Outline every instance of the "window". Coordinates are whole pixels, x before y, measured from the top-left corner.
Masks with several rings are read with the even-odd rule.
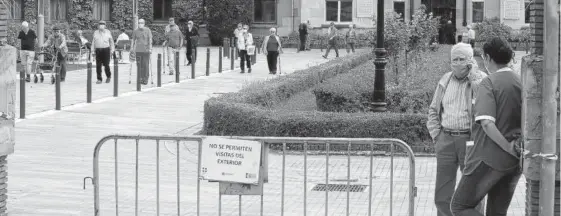
[[[331,22],[352,22],[352,16],[353,18],[352,11],[353,11],[352,0],[327,0],[326,3],[326,21]]]
[[[399,14],[403,18],[405,15],[405,2],[403,1],[394,1],[394,11]]]
[[[530,8],[530,3],[529,1],[525,1],[525,23],[530,23],[530,15],[531,17]]]
[[[111,7],[112,1],[110,0],[95,0],[94,3],[93,11],[93,15],[95,20],[103,20],[107,21],[110,20],[111,14]]]
[[[13,1],[8,3],[10,7],[10,19],[19,20],[23,20],[24,16],[23,15],[23,0],[15,0]]]
[[[254,0],[254,22],[259,23],[276,23],[276,0]]]
[[[172,11],[172,0],[153,0],[153,14],[154,20],[166,20],[166,21],[173,16]]]
[[[50,20],[66,20],[67,16],[67,0],[50,0]]]
[[[484,18],[484,1],[482,0],[473,0],[472,14],[472,22],[474,23],[478,23],[483,22]]]

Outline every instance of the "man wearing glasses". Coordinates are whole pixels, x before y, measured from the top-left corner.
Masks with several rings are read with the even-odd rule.
[[[133,31],[131,48],[131,52],[135,52],[136,56],[136,61],[138,73],[137,73],[140,78],[140,80],[143,85],[147,85],[149,77],[150,64],[150,57],[152,49],[152,34],[150,29],[145,26],[145,19],[139,19],[138,24],[138,28]]]
[[[452,216],[450,205],[452,197],[455,191],[457,171],[459,166],[462,173],[465,165],[465,161],[466,148],[470,141],[471,129],[473,122],[473,103],[476,97],[477,88],[482,80],[486,75],[477,68],[477,63],[473,57],[473,50],[469,44],[460,43],[452,47],[451,53],[452,71],[445,74],[439,81],[431,103],[429,109],[427,127],[435,143],[435,149],[437,161],[437,167],[434,199],[438,216]]]

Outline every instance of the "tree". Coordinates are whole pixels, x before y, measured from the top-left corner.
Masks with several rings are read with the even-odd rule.
[[[0,45],[1,45],[7,41],[8,25],[8,19],[10,19],[10,9],[13,3],[11,0],[0,0]]]
[[[208,16],[208,24],[207,28],[209,32],[209,35],[212,45],[221,45],[223,41],[223,38],[230,37],[234,37],[233,32],[237,24],[241,22],[249,25],[252,21],[253,11],[253,1],[243,0],[214,0],[208,2],[207,12]]]

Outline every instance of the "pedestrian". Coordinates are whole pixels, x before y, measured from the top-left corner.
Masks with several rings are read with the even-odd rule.
[[[305,23],[301,23],[299,27],[299,38],[300,42],[299,45],[298,52],[300,51],[304,51],[305,49],[307,36],[308,34],[308,29],[306,24]]]
[[[175,62],[176,58],[173,57],[177,54],[178,54],[183,44],[183,35],[180,31],[178,25],[173,25],[175,26],[171,26],[170,31],[165,35],[166,39],[163,45],[167,45],[167,55],[169,56],[168,60],[169,70],[169,75],[173,75],[175,72]]]
[[[466,152],[466,144],[470,139],[473,114],[472,102],[477,95],[477,89],[482,79],[486,77],[485,73],[479,70],[473,56],[473,50],[468,44],[460,43],[452,47],[451,52],[451,57],[452,71],[443,75],[439,81],[431,103],[429,109],[427,127],[435,144],[437,166],[434,201],[437,208],[437,216],[453,216],[449,206],[455,189],[458,166],[462,172],[465,165],[464,160]]]
[[[339,53],[338,51],[336,39],[337,39],[337,29],[335,26],[334,22],[331,22],[330,27],[329,27],[327,36],[328,40],[328,47],[325,54],[321,57],[328,59],[327,58],[332,48],[333,50],[334,48],[336,55],[336,57],[339,57]]]
[[[456,31],[456,29],[454,25],[453,25],[451,20],[448,20],[445,26],[445,32],[447,43],[448,44],[455,44],[455,39],[454,35]]]
[[[60,27],[54,25],[53,29],[53,33],[52,35],[48,37],[47,41],[43,44],[43,47],[52,47],[55,54],[57,58],[57,65],[60,69],[60,77],[62,82],[66,81],[65,80],[67,70],[66,67],[66,56],[68,52],[68,49],[66,41],[66,37],[65,35],[61,33],[61,31]]]
[[[349,46],[352,51],[352,53],[355,53],[356,36],[356,32],[354,28],[354,24],[350,24],[349,26],[349,30],[346,34],[346,41],[347,45],[346,50],[348,54],[350,52],[349,48]]]
[[[136,57],[136,61],[138,73],[137,73],[140,78],[141,84],[147,85],[150,74],[150,66],[152,46],[152,34],[151,30],[147,27],[145,27],[145,19],[139,19],[138,24],[138,28],[133,31],[132,39],[131,52],[134,52]]]
[[[237,27],[234,31],[234,38],[237,43],[238,40],[239,35],[243,32],[243,23],[238,23]]]
[[[313,28],[312,28],[310,20],[307,20],[306,27],[307,25],[307,33],[308,31],[306,42],[306,50],[309,51],[311,50],[310,46],[311,42],[311,36],[310,36],[313,30]]]
[[[91,44],[83,35],[83,34],[82,30],[78,30],[77,32],[77,36],[80,41],[81,46],[82,46],[88,50],[89,51],[91,51]]]
[[[119,50],[119,59],[122,59],[122,51],[126,49],[126,48],[122,43],[130,42],[130,38],[129,37],[126,33],[125,29],[120,29],[121,33],[118,37],[115,43]]]
[[[248,50],[248,46],[252,46],[253,44],[253,38],[252,34],[248,32],[249,28],[249,26],[247,25],[243,25],[243,29],[241,34],[239,35],[238,42],[237,41],[239,52],[241,73],[245,73],[244,61],[245,62],[247,63],[248,73],[251,73],[252,69],[251,68],[251,59],[247,51]]]
[[[497,36],[487,41],[483,46],[483,62],[490,75],[481,81],[475,104],[475,110],[474,139],[467,144],[466,161],[464,172],[452,200],[451,209],[455,216],[484,216],[473,208],[486,196],[488,201],[486,215],[506,215],[518,182],[521,176],[521,168],[519,163],[521,151],[519,144],[520,143],[522,106],[522,88],[520,76],[507,66],[513,57],[513,51],[507,42]]]
[[[193,21],[188,21],[188,27],[186,31],[185,37],[187,42],[186,45],[186,56],[188,61],[187,65],[191,65],[192,63],[196,62],[197,53],[196,51],[198,43],[199,35],[200,37],[198,30],[194,25]]]
[[[29,23],[23,20],[22,24],[22,29],[19,33],[18,38],[20,41],[21,46],[20,51],[20,57],[21,63],[24,69],[26,74],[26,79],[25,77],[26,82],[30,82],[30,74],[32,70],[32,63],[34,59],[35,55],[35,46],[37,43],[37,38],[36,34],[33,30],[29,28]]]
[[[271,28],[270,30],[270,34],[269,36],[265,36],[263,43],[263,47],[262,49],[267,58],[267,61],[269,70],[269,74],[271,74],[275,75],[277,72],[277,61],[279,54],[283,52],[282,50],[282,46],[281,41],[279,37],[276,33],[277,32],[275,28]]]
[[[467,30],[468,30],[467,32],[468,42],[471,46],[473,49],[475,44],[476,34],[474,30],[473,30],[471,25],[467,25]]]
[[[98,22],[98,29],[93,34],[92,46],[94,50],[96,59],[96,64],[97,84],[102,84],[102,67],[103,65],[106,77],[106,83],[110,83],[111,79],[110,58],[112,53],[114,52],[115,47],[111,32],[105,28],[106,24],[103,20]]]
[[[168,33],[171,29],[172,26],[176,25],[175,21],[176,20],[172,17],[168,19],[168,25],[166,25],[165,29],[165,33]]]

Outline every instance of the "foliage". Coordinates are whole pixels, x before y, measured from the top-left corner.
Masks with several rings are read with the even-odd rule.
[[[187,29],[187,21],[193,21],[195,25],[201,25],[204,21],[204,16],[203,18],[204,13],[203,0],[190,0],[188,1],[173,1],[173,5],[174,15],[172,15],[176,18],[176,22],[180,27],[180,29]]]
[[[500,37],[508,41],[511,37],[512,32],[512,28],[509,26],[505,24],[500,22],[500,19],[495,17],[496,18],[491,18],[489,19],[487,18],[483,20],[483,22],[474,25],[473,28],[476,33],[476,40],[484,42],[491,38],[496,37]]]
[[[373,29],[369,28],[356,28],[357,37],[355,45],[355,49],[356,48],[372,47],[373,42],[375,38],[374,35]],[[309,32],[310,48],[314,49],[325,48],[327,43],[326,30],[324,29],[315,29]],[[284,47],[296,48],[299,43],[299,33],[295,31],[286,36],[281,36],[281,42]],[[346,42],[342,36],[335,40],[338,48],[342,49],[346,47]],[[261,46],[265,35],[254,35],[254,42],[257,46]],[[349,30],[345,29],[339,29],[340,34],[344,34]]]
[[[94,27],[95,21],[92,19],[93,15],[93,1],[89,0],[71,0],[70,3],[68,13],[68,19],[72,29],[90,29]]]
[[[132,29],[133,27],[133,19],[132,0],[120,0],[118,1],[113,1],[112,5],[111,18],[112,19],[110,23],[108,23],[108,28],[113,29]]]
[[[529,42],[531,39],[531,32],[529,27],[522,27],[522,28],[517,30],[513,30],[511,35],[510,36],[509,41],[512,42]]]
[[[424,51],[428,49],[430,45],[431,40],[438,35],[438,28],[440,21],[440,17],[433,17],[431,13],[427,14],[423,6],[422,8],[416,10],[410,23],[408,24],[409,32],[411,32],[411,36],[408,43],[407,51]]]
[[[207,11],[208,13],[208,23],[207,28],[209,32],[209,37],[213,45],[218,45],[223,43],[223,38],[229,38],[234,36],[233,32],[239,22],[251,25],[253,12],[253,1],[241,0],[215,0],[213,1],[207,1],[208,7]]]
[[[390,112],[422,113],[426,113],[426,109],[430,103],[437,82],[444,73],[450,71],[448,55],[450,51],[450,46],[443,46],[436,52],[424,52],[420,55],[426,56],[415,63],[412,67],[408,67],[409,72],[407,76],[403,75],[399,77],[400,83],[388,82],[386,89],[386,101]],[[351,112],[366,112],[371,110],[371,103],[373,102],[372,93],[374,89],[374,73],[372,73],[373,63],[369,62],[352,70],[348,73],[342,74],[319,85],[314,90],[317,106],[320,111]],[[387,73],[386,80],[392,80],[394,74]],[[391,66],[387,69],[391,70]]]
[[[398,56],[407,47],[410,37],[410,30],[401,15],[395,12],[387,12],[384,19],[384,46],[387,51],[389,56],[394,58]],[[377,31],[377,29],[375,17],[373,21],[375,24],[374,26]]]

